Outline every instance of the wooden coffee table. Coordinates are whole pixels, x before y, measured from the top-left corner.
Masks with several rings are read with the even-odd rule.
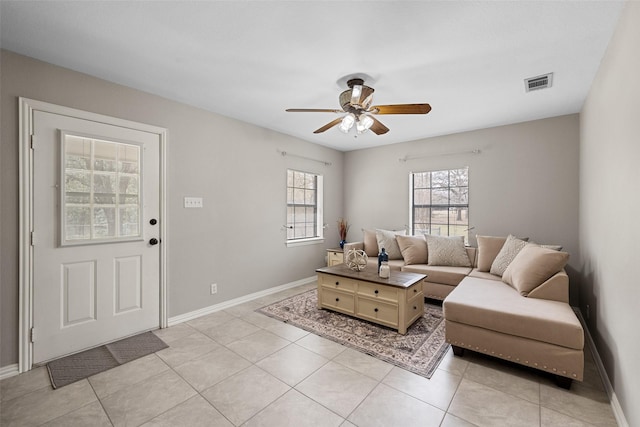
[[[317,269],[318,308],[332,310],[397,329],[400,334],[405,334],[409,326],[424,314],[424,297],[422,289],[422,282],[428,276],[421,274],[406,272],[392,271],[389,279],[383,279],[378,276],[376,269],[369,266],[360,272],[353,271],[344,264]]]

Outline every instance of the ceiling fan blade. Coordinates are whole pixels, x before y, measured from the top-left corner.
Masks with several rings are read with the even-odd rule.
[[[371,107],[369,111],[374,114],[426,114],[431,111],[431,106],[426,103],[422,104],[406,104],[384,105],[379,105]]]
[[[337,125],[341,122],[343,118],[341,117],[332,121],[313,132],[314,133],[316,134],[321,133]]]
[[[284,111],[289,112],[326,112],[339,113],[343,113],[344,111],[343,110],[331,109],[304,109],[290,108],[292,109],[287,109]]]
[[[388,128],[378,120],[374,117],[370,116],[368,116],[372,118],[374,123],[373,124],[369,129],[370,130],[378,135],[381,135],[386,133],[390,130]]]

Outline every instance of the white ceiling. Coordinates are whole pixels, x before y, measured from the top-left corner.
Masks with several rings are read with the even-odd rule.
[[[6,49],[330,147],[345,151],[579,112],[625,3],[618,1],[366,1],[90,1],[1,1],[1,46]],[[353,133],[345,135],[334,128],[317,136],[311,132],[338,116],[331,113],[286,113],[285,108],[338,108],[338,94],[345,89],[344,76],[361,73],[371,77],[364,83],[375,88],[374,104],[429,102],[433,109],[428,115],[391,115],[377,116],[391,130],[381,137],[369,132],[355,138]],[[553,71],[553,88],[525,94],[523,79]]]

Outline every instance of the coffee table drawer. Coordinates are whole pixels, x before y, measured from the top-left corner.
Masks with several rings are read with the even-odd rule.
[[[352,294],[338,291],[325,287],[322,290],[321,305],[325,307],[335,310],[351,314],[355,313],[354,295]]]
[[[333,275],[329,275],[320,273],[318,276],[318,280],[319,284],[325,287],[329,288],[338,289],[351,292],[355,291],[358,282],[352,279],[341,277]]]
[[[385,300],[391,302],[398,302],[398,291],[396,288],[389,286],[364,282],[360,282],[358,289],[358,295],[373,298]]]
[[[417,318],[421,317],[424,313],[424,298],[421,292],[420,295],[407,302],[405,313],[406,324],[407,326],[413,323]]]
[[[378,300],[360,297],[359,296],[357,307],[357,315],[362,318],[369,319],[375,322],[387,325],[387,326],[396,327],[398,326],[398,318],[399,314],[397,305],[391,304]]]
[[[415,284],[408,288],[406,292],[406,301],[408,302],[412,299],[416,297],[420,294],[423,294],[423,288],[422,281],[420,282]]]

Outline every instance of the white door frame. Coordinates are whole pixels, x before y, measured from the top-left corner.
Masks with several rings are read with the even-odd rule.
[[[20,97],[19,102],[19,332],[19,360],[18,365],[19,373],[31,370],[33,362],[33,344],[31,340],[31,329],[33,325],[33,248],[32,244],[33,216],[33,198],[34,194],[33,181],[33,160],[32,141],[34,111],[40,111],[108,124],[157,134],[160,142],[160,219],[159,224],[160,240],[165,239],[167,218],[166,207],[166,154],[167,130],[163,128],[70,108],[36,100]],[[167,328],[166,273],[166,243],[160,244],[160,328]]]

